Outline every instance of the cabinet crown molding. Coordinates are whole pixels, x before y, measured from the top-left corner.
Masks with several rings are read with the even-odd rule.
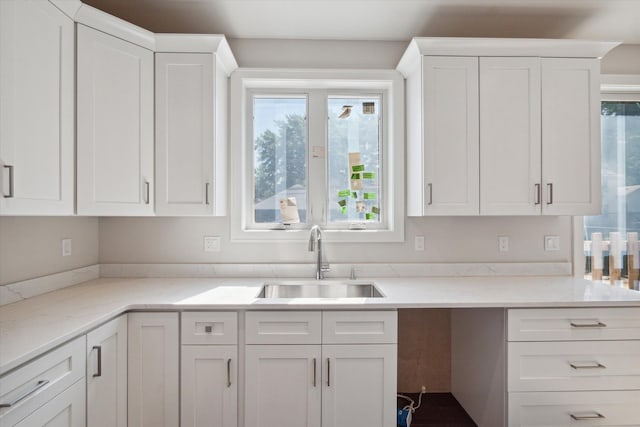
[[[397,68],[405,77],[415,70],[416,63],[421,56],[428,55],[437,56],[441,55],[452,56],[499,56],[578,58],[601,58],[612,49],[622,42],[597,41],[566,39],[535,39],[513,38],[446,38],[418,37],[412,39],[410,43],[398,64]]]
[[[179,52],[214,54],[220,62],[224,72],[229,76],[238,66],[227,40],[224,35],[201,34],[184,34],[160,33],[155,35],[155,51],[166,53],[181,53]]]

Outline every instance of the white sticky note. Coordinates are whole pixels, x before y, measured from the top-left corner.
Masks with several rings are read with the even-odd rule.
[[[285,199],[280,199],[279,203],[280,207],[281,219],[283,224],[292,224],[300,222],[299,215],[296,198],[294,197],[289,197]]]

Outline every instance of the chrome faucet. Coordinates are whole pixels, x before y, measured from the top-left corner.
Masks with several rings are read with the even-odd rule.
[[[324,279],[324,273],[330,270],[328,263],[323,263],[322,244],[322,235],[320,227],[317,225],[313,225],[310,231],[309,243],[308,248],[309,252],[314,252],[314,249],[317,253],[316,262],[316,279],[320,280]]]

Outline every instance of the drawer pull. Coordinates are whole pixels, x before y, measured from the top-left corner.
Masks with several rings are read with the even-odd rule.
[[[231,386],[231,358],[227,359],[227,388],[230,388]]]
[[[0,403],[0,408],[6,408],[11,407],[35,393],[49,383],[49,380],[39,380],[32,389],[19,396],[11,402],[7,403]]]
[[[596,320],[589,323],[583,323],[576,321],[571,321],[570,323],[571,327],[576,328],[603,328],[607,326],[607,325],[602,322]]]
[[[603,365],[597,362],[588,363],[580,362],[569,362],[569,364],[572,368],[577,370],[580,369],[606,369],[606,366]]]
[[[592,412],[594,413],[586,414],[570,414],[571,418],[577,421],[582,421],[598,419],[602,419],[606,418],[605,416],[597,412]]]
[[[327,387],[330,387],[330,376],[331,372],[330,363],[330,358],[327,358]]]

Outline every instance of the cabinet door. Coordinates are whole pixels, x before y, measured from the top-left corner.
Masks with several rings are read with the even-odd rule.
[[[322,427],[396,427],[397,351],[396,344],[385,344],[383,345],[323,345],[323,360]]]
[[[321,412],[321,381],[320,362],[321,352],[320,345],[246,345],[245,356],[245,427],[319,427]]]
[[[182,349],[181,370],[181,427],[206,427],[210,426],[223,427],[237,427],[237,346],[184,345]]]
[[[39,408],[14,426],[15,427],[83,427],[86,425],[85,420],[85,388],[83,380],[79,380],[74,384]]]
[[[74,214],[74,70],[75,64],[74,23],[47,0],[1,0],[0,5],[0,189],[0,215],[43,215]]]
[[[424,215],[477,215],[479,211],[479,179],[478,92],[478,59],[474,57],[431,57],[427,56],[423,58],[424,120],[424,211]]]
[[[480,214],[485,215],[533,215],[540,214],[541,145],[540,126],[540,58],[480,58]]]
[[[128,425],[139,427],[173,427],[179,425],[179,330],[178,313],[130,313],[128,325]]]
[[[82,25],[77,25],[77,129],[78,133],[77,148],[77,191],[78,213],[82,215],[153,215],[153,180],[154,176],[153,151],[154,95],[153,52],[123,40]]]
[[[550,215],[596,215],[600,213],[601,206],[600,137],[600,108],[599,59],[563,59],[543,58],[542,63],[542,151],[543,213]]]
[[[123,315],[87,334],[87,423],[93,427],[127,427],[127,315]]]
[[[213,129],[214,71],[212,54],[167,53],[157,53],[155,57],[156,69],[156,213],[160,215],[212,215],[215,197],[213,184],[214,144]]]

